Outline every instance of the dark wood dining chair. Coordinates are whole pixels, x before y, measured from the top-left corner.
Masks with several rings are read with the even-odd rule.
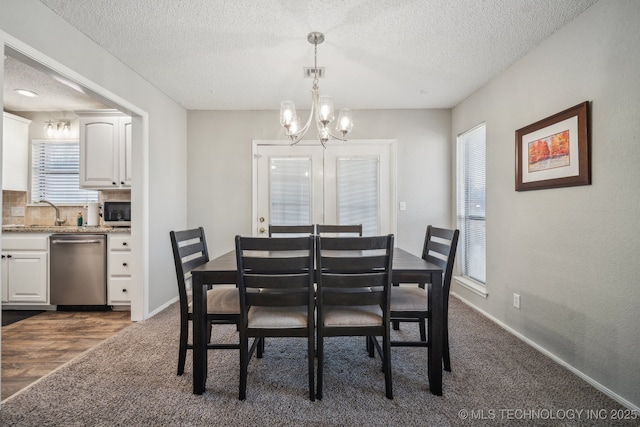
[[[364,237],[328,237],[316,236],[317,293],[316,297],[317,315],[317,349],[318,367],[316,397],[322,399],[323,393],[324,338],[340,336],[364,336],[374,344],[382,357],[385,380],[385,394],[388,399],[393,399],[390,348],[390,292],[394,239],[394,235]],[[373,357],[374,353],[372,344],[368,354]],[[381,347],[376,337],[383,337]]]
[[[308,234],[310,235],[315,233],[315,228],[313,224],[307,225],[275,225],[269,224],[269,237],[276,237],[276,235],[291,234],[299,234],[301,235]]]
[[[249,362],[257,347],[257,356],[261,357],[265,337],[298,337],[307,339],[307,346],[309,397],[311,401],[315,401],[314,364],[314,316],[315,310],[314,293],[314,244],[313,236],[266,238],[236,236],[236,255],[240,296],[241,317],[240,326],[241,357],[239,399],[244,400],[246,396],[247,372]],[[249,349],[249,337],[256,337]]]
[[[203,227],[179,231],[171,231],[170,235],[178,284],[180,311],[180,327],[178,365],[177,374],[183,375],[187,349],[193,349],[193,345],[188,342],[189,326],[193,320],[192,303],[187,292],[186,280],[192,269],[209,261],[208,251]],[[207,321],[210,341],[212,324],[234,324],[239,328],[240,314],[239,293],[237,287],[233,285],[211,285],[207,291]],[[240,349],[240,343],[214,343],[208,342],[207,349]]]
[[[343,237],[352,236],[362,236],[362,231],[363,229],[362,224],[339,224],[316,224],[316,232],[318,235],[345,236]]]
[[[359,237],[362,236],[362,231],[363,229],[362,224],[316,224],[316,234],[327,237],[342,237],[355,236]],[[367,338],[367,347],[370,343],[369,338]]]
[[[423,249],[422,258],[440,267],[443,271],[443,338],[443,358],[445,371],[451,371],[450,354],[448,335],[448,303],[451,280],[457,245],[459,230],[454,230],[434,227],[430,225],[427,228]],[[428,347],[429,345],[426,334],[426,322],[430,315],[428,307],[428,289],[424,283],[401,286],[395,282],[391,290],[391,320],[395,331],[399,329],[400,322],[419,322],[420,340],[391,341],[391,346],[420,347]]]

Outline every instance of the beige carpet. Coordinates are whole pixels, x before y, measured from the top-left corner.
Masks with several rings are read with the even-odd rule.
[[[342,426],[541,425],[615,425],[611,419],[597,419],[594,411],[622,409],[618,404],[574,375],[456,300],[451,298],[450,315],[453,373],[444,372],[442,398],[430,394],[426,377],[426,353],[424,349],[392,348],[394,400],[384,398],[384,381],[379,358],[368,359],[362,338],[334,338],[327,341],[323,401],[310,402],[307,397],[306,342],[299,339],[272,339],[267,342],[265,358],[251,360],[246,401],[238,401],[238,355],[237,351],[221,350],[209,352],[209,376],[205,395],[192,395],[190,352],[183,377],[176,376],[178,325],[178,308],[175,304],[153,318],[133,325],[3,403],[0,413],[0,425],[35,426],[179,426],[277,426],[281,425]],[[225,327],[217,336],[230,340],[236,338],[234,327]],[[417,333],[416,325],[404,324],[400,335]]]

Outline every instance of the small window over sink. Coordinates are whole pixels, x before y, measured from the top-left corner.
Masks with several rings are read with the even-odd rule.
[[[84,189],[79,187],[80,152],[78,140],[32,140],[31,149],[31,194],[30,199],[32,203],[36,203],[40,200],[45,199],[56,204],[64,204],[83,205],[90,202],[98,202],[98,191]]]

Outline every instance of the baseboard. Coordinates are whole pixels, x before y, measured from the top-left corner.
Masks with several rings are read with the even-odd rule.
[[[162,311],[175,302],[178,301],[179,297],[177,295],[176,297],[170,300],[152,312],[149,313],[145,318],[145,320],[150,318],[154,316]]]
[[[594,387],[622,405],[633,411],[640,412],[640,406],[637,406],[582,372],[567,362],[556,355],[505,324],[501,321],[474,305],[470,302],[454,292],[449,293],[466,305],[482,315],[535,349],[547,356],[562,366],[566,368],[581,378]]]

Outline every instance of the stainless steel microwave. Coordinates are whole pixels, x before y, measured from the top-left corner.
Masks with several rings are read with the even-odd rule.
[[[102,216],[104,225],[116,227],[131,227],[131,201],[103,201],[103,211]]]

